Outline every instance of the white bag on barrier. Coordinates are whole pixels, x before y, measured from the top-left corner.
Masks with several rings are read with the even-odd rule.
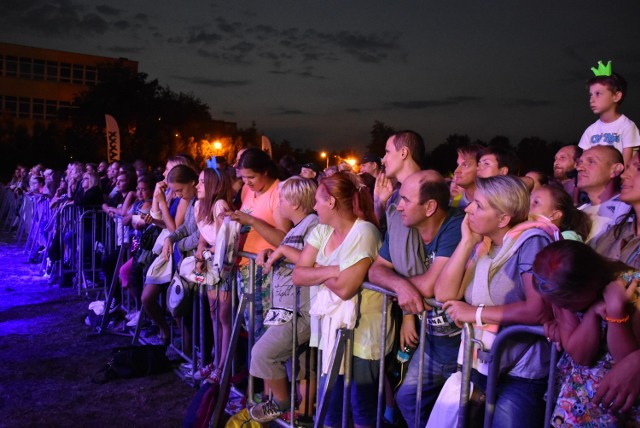
[[[462,376],[462,372],[458,371],[450,376],[445,383],[437,399],[429,418],[426,428],[458,427],[458,413],[460,402]],[[473,394],[473,382],[470,386],[471,387],[469,395]]]

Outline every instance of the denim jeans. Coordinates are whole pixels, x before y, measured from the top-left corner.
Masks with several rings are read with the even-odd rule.
[[[350,394],[351,414],[353,422],[358,425],[369,426],[375,425],[377,404],[379,364],[379,360],[367,360],[353,356],[353,380],[351,384]],[[324,422],[324,427],[341,427],[343,401],[344,395],[344,375],[339,375],[331,391],[328,392],[330,396],[328,410]],[[320,387],[323,391],[327,376],[324,374],[321,378],[321,383]]]
[[[457,371],[457,357],[460,345],[460,335],[452,338],[438,337],[428,337],[423,356],[423,376],[421,388],[422,394],[420,405],[420,420],[418,426],[422,428],[426,425],[431,411],[446,380]],[[403,381],[396,394],[397,405],[409,428],[415,427],[416,396],[418,388],[419,360],[417,352],[411,360]]]
[[[512,376],[502,376],[497,385],[497,398],[493,420],[492,428],[537,428],[544,425],[545,402],[544,397],[547,387],[547,378],[539,379],[529,379]],[[473,369],[471,378],[474,386],[486,391],[487,377]]]

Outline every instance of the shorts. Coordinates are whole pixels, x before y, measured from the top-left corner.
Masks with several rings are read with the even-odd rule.
[[[260,339],[255,343],[251,353],[251,357],[250,372],[252,376],[258,377],[264,379],[281,379],[287,377],[287,371],[284,363],[290,360],[292,352],[292,344],[293,322],[290,321],[282,325],[268,327]],[[310,356],[310,350],[307,346],[303,352],[299,353],[299,366],[297,376],[298,379],[306,378],[308,373],[312,376],[315,376],[315,372],[314,361],[307,362]],[[298,338],[298,344],[304,344],[309,341],[310,335],[310,322],[308,318],[300,316],[297,322]],[[303,347],[299,346],[299,351]]]

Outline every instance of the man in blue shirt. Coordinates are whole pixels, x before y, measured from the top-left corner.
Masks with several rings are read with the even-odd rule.
[[[456,210],[449,209],[449,190],[442,176],[434,170],[418,171],[406,178],[399,190],[398,214],[392,221],[400,221],[403,225],[395,225],[417,231],[421,242],[416,245],[413,241],[390,239],[388,232],[379,253],[369,272],[369,278],[371,282],[398,294],[417,291],[423,297],[432,298],[437,277],[461,239],[460,225],[464,216]],[[446,379],[457,370],[456,360],[460,342],[460,330],[439,308],[427,311],[427,333],[425,339],[421,409],[419,426],[425,426],[432,408]],[[419,358],[414,357],[411,361],[403,383],[397,393],[396,402],[409,427],[414,425]],[[405,314],[401,331],[401,347],[417,348],[418,342],[414,314],[420,310],[408,300],[406,304],[400,303]]]

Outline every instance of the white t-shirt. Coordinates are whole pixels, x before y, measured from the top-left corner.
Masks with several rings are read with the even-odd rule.
[[[618,119],[610,123],[603,122],[599,119],[587,128],[580,140],[579,147],[585,150],[598,145],[607,145],[612,146],[622,153],[624,148],[635,147],[640,146],[640,134],[634,122],[633,122],[624,115],[621,115]]]
[[[322,266],[340,266],[341,271],[355,264],[363,259],[368,258],[373,262],[377,256],[381,243],[381,236],[377,228],[371,223],[357,219],[352,228],[342,243],[330,254],[325,254],[325,247],[334,229],[327,225],[320,224],[312,231],[307,239],[308,244],[318,249],[316,263]],[[357,327],[354,333],[354,355],[360,358],[372,360],[379,359],[381,334],[380,328],[383,296],[379,293],[364,289],[361,293],[360,314]],[[326,340],[326,335],[335,336],[335,331],[328,332],[323,329],[322,334]],[[333,295],[331,300],[340,299],[323,285],[319,286]],[[317,308],[319,302],[317,298],[312,307],[312,311],[327,308]],[[344,314],[334,313],[336,317],[349,318]],[[388,333],[392,332],[390,320],[388,319]],[[389,336],[386,344],[392,343]]]
[[[579,207],[580,210],[586,213],[590,218],[592,222],[591,229],[586,241],[587,243],[591,240],[598,237],[610,227],[615,224],[619,217],[625,214],[629,211],[629,205],[619,200],[619,194],[598,205],[592,205],[590,202]]]

